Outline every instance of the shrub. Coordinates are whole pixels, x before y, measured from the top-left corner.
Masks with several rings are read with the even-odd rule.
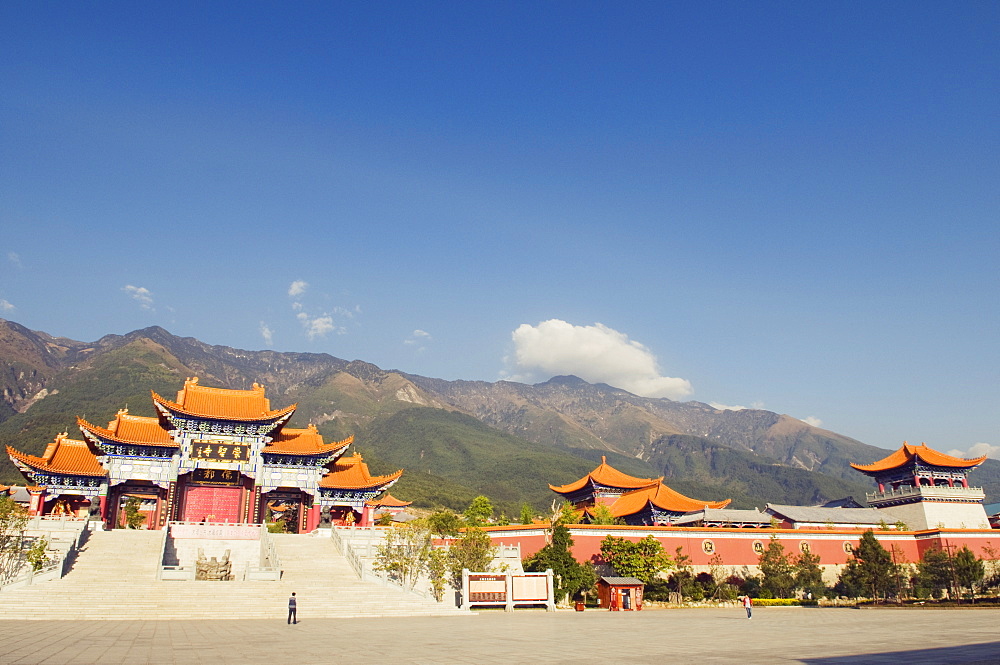
[[[757,606],[818,606],[818,600],[811,600],[788,598],[780,598],[774,599],[760,598],[758,599],[753,599],[753,604]]]

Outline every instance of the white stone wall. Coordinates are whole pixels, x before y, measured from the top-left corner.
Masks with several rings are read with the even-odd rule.
[[[263,493],[281,487],[298,488],[314,495],[321,477],[321,472],[325,470],[321,467],[305,469],[298,467],[287,467],[264,465],[262,475],[257,479]]]
[[[913,503],[888,507],[884,509],[887,513],[905,522],[909,530],[918,530],[942,528],[957,529],[990,529],[987,515],[982,504],[978,503],[960,503],[921,501]]]
[[[165,488],[169,486],[169,482],[176,479],[178,466],[178,461],[176,456],[170,459],[127,458],[108,455],[105,459],[105,465],[109,473],[109,479],[111,486],[131,479],[152,481],[159,486]]]

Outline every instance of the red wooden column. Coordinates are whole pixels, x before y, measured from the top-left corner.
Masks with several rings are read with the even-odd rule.
[[[359,525],[364,527],[371,526],[372,520],[371,518],[372,514],[371,506],[365,505],[362,509],[360,522]]]
[[[106,523],[107,519],[107,512],[108,498],[106,494],[101,494],[99,497],[100,515],[102,523]]]
[[[29,515],[35,516],[38,515],[42,515],[44,511],[44,499],[46,491],[44,487],[39,487],[37,488],[28,488],[29,497]]]
[[[320,520],[320,505],[312,505],[308,510],[306,532],[311,532],[317,528]]]

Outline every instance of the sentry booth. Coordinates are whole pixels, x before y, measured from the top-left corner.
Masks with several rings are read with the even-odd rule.
[[[597,585],[599,601],[599,606],[607,608],[611,611],[638,611],[642,609],[643,582],[635,578],[629,577],[614,577],[606,576],[600,578]]]

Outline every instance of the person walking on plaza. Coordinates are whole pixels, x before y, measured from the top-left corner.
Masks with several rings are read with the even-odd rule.
[[[750,595],[745,595],[743,599],[743,605],[746,611],[747,619],[751,619],[752,609],[752,601]]]
[[[296,613],[297,609],[296,596],[295,592],[292,592],[288,602],[288,624],[297,624],[297,617]]]

